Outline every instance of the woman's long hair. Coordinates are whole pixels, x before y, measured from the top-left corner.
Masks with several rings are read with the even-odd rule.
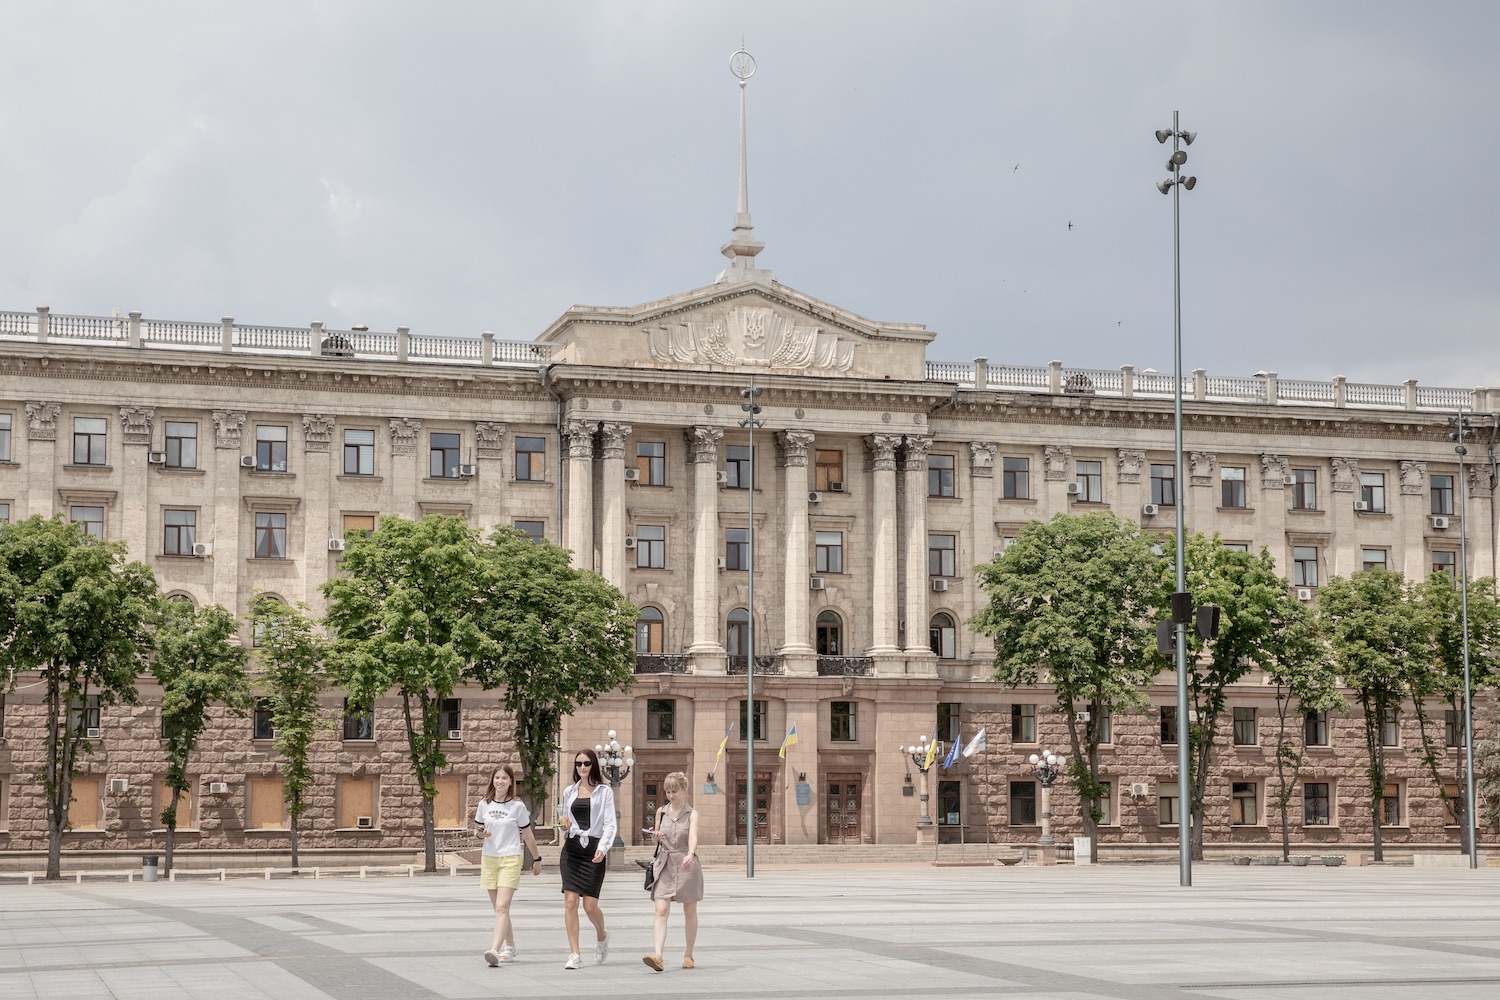
[[[510,780],[508,792],[505,798],[497,800],[502,802],[510,801],[516,798],[517,787],[514,773],[509,765],[501,765],[495,769],[482,797],[484,802],[488,803],[498,801],[494,798],[495,786],[495,775],[501,773],[506,774]]]
[[[593,749],[586,747],[574,754],[575,762],[573,769],[573,776],[575,785],[580,780],[576,760],[576,756],[585,755],[590,759],[591,763],[589,780],[591,784],[596,786],[603,783],[598,756]]]

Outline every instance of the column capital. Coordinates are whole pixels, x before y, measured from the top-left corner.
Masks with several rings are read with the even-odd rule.
[[[215,431],[215,448],[223,450],[240,450],[243,428],[247,419],[247,413],[243,411],[215,410],[212,415]]]
[[[120,407],[119,411],[122,424],[122,439],[126,445],[150,445],[155,413],[155,407],[133,406]]]
[[[1358,473],[1358,459],[1350,457],[1331,457],[1332,473],[1331,493],[1355,493],[1355,486]]]
[[[873,471],[896,471],[896,450],[901,444],[902,436],[898,434],[878,433],[867,436],[864,440],[870,462],[870,466]]]
[[[597,428],[597,421],[577,418],[570,418],[564,423],[563,436],[567,443],[569,458],[586,460],[594,458],[594,435]]]
[[[1044,450],[1044,477],[1046,481],[1067,481],[1071,476],[1072,450],[1070,446],[1062,445],[1045,445]]]
[[[1145,451],[1141,450],[1125,449],[1117,449],[1118,464],[1117,473],[1117,482],[1125,484],[1135,484],[1140,482],[1141,471],[1146,459]]]
[[[812,431],[798,429],[779,432],[776,437],[782,453],[783,465],[787,467],[806,467],[809,447],[816,437]]]
[[[53,441],[56,436],[56,423],[60,413],[60,404],[55,402],[29,401],[24,405],[28,420],[28,439],[38,441]]]
[[[1288,475],[1288,459],[1284,456],[1272,453],[1261,453],[1260,458],[1263,490],[1285,490],[1284,477]]]
[[[633,427],[631,423],[617,422],[605,422],[600,425],[601,445],[601,457],[606,460],[623,460],[625,456],[625,439],[631,434]]]
[[[337,418],[330,414],[303,414],[302,419],[304,434],[304,451],[310,453],[325,453],[329,451]]]
[[[421,420],[417,418],[391,418],[389,424],[392,436],[392,454],[398,456],[411,456],[416,454],[417,446],[417,438],[421,425]]]
[[[503,459],[504,439],[508,429],[506,423],[491,421],[476,421],[474,425],[476,437],[476,456],[480,459]]]
[[[703,463],[716,464],[718,459],[718,445],[724,434],[723,428],[708,426],[693,426],[686,429],[685,436],[689,451],[689,460],[693,463]]]
[[[969,443],[971,454],[971,475],[983,478],[993,478],[994,466],[999,447],[997,442],[976,442]]]
[[[934,439],[931,435],[906,435],[904,439],[904,459],[906,471],[925,471],[925,463]]]

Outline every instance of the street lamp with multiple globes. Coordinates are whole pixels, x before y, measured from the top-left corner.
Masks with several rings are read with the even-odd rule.
[[[922,776],[922,788],[920,794],[920,804],[921,812],[917,824],[920,829],[932,826],[932,821],[929,811],[929,772],[936,759],[936,754],[931,752],[931,743],[925,735],[920,737],[918,742],[900,749],[910,756],[911,760]]]
[[[1030,755],[1029,762],[1042,790],[1041,803],[1041,835],[1038,842],[1040,846],[1046,847],[1053,846],[1055,842],[1051,832],[1050,789],[1057,778],[1061,776],[1066,766],[1066,757],[1044,749],[1040,753]]]
[[[633,749],[627,745],[622,747],[616,738],[618,733],[614,730],[609,730],[606,741],[595,746],[595,752],[600,761],[601,777],[609,783],[614,793],[616,826],[616,838],[610,849],[623,847],[623,840],[620,834],[620,826],[619,789],[622,783],[630,774],[634,766]]]

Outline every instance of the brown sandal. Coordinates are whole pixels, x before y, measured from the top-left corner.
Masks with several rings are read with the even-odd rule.
[[[642,958],[643,963],[654,971],[658,972],[662,972],[664,968],[661,957],[656,955],[647,955]]]
[[[694,969],[695,967],[694,959],[690,956],[687,956],[683,958],[682,969]]]

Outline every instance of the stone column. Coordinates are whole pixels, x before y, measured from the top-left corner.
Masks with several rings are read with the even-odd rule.
[[[933,440],[930,435],[906,435],[904,454],[905,491],[904,496],[905,555],[905,648],[907,653],[932,657],[928,634],[928,597],[930,586],[927,562],[928,552],[927,509],[927,456]]]
[[[882,433],[865,438],[873,474],[872,505],[872,604],[873,614],[871,655],[889,655],[899,653],[897,626],[898,622],[896,492],[896,463],[895,452],[901,441],[901,435]]]
[[[389,423],[391,434],[392,455],[391,468],[391,490],[394,512],[404,517],[419,518],[422,514],[417,503],[417,491],[420,480],[428,470],[419,466],[418,446],[422,420],[415,418],[391,418]]]
[[[1116,513],[1124,519],[1140,522],[1143,518],[1143,508],[1150,498],[1149,490],[1150,486],[1149,469],[1145,452],[1137,449],[1119,448],[1117,454],[1116,487]]]
[[[814,647],[810,641],[809,600],[808,580],[810,576],[808,506],[809,481],[808,474],[808,449],[814,440],[813,432],[805,430],[786,430],[779,434],[785,476],[783,493],[785,530],[785,565],[783,619],[783,639],[779,652],[788,657],[787,668],[789,672],[815,674]]]
[[[724,433],[720,427],[695,426],[685,430],[689,458],[693,471],[693,507],[690,521],[693,540],[692,611],[691,644],[687,650],[696,657],[694,672],[723,672],[726,668],[725,649],[719,638],[718,620],[720,587],[717,565],[719,546],[719,523],[718,446]],[[732,785],[732,777],[722,780],[726,786]]]
[[[58,508],[58,500],[55,493],[56,467],[55,443],[60,404],[55,402],[29,401],[25,405],[28,426],[27,433],[26,471],[27,491],[25,516],[38,515],[49,518]],[[12,521],[20,520],[20,512],[12,512]],[[71,461],[71,454],[67,454],[67,461]]]
[[[121,485],[121,536],[127,544],[127,550],[131,559],[149,560],[152,550],[148,520],[150,490],[148,456],[151,447],[155,410],[151,407],[120,407],[123,448],[121,452],[122,473],[118,481]]]
[[[486,534],[497,525],[511,525],[510,519],[506,518],[503,507],[506,497],[504,463],[507,426],[504,422],[475,421],[475,454],[478,484],[475,523]],[[548,538],[556,538],[555,530],[546,532]]]
[[[1071,508],[1067,486],[1075,477],[1071,447],[1066,445],[1045,445],[1043,458],[1044,474],[1044,495],[1040,498],[1045,504],[1044,509],[1037,512],[1038,518],[1045,521],[1057,512],[1068,513]]]
[[[300,598],[317,613],[322,613],[324,606],[320,585],[335,573],[337,555],[328,549],[328,539],[343,538],[342,524],[335,525],[336,512],[331,509],[333,489],[332,444],[336,422],[335,416],[330,414],[304,414],[302,418],[304,458],[303,517],[303,546],[305,570],[302,576],[303,593]]]
[[[1357,517],[1353,508],[1354,501],[1358,499],[1358,459],[1346,457],[1332,457],[1332,475],[1329,505],[1332,525],[1332,539],[1323,569],[1328,577],[1339,576],[1346,577],[1363,569],[1362,555],[1356,535]],[[1321,572],[1319,579],[1320,586],[1326,582]]]
[[[971,442],[970,505],[972,521],[969,564],[976,565],[991,562],[1000,544],[995,532],[995,505],[997,489],[994,472],[998,450],[998,442]],[[964,647],[969,647],[981,672],[987,676],[994,653],[993,638],[969,631],[961,620],[957,623],[960,639],[959,656],[966,655]],[[987,604],[987,595],[980,587],[977,573],[966,572],[969,582],[964,595],[965,605],[962,612],[965,621]]]
[[[239,602],[239,575],[250,552],[242,552],[239,540],[242,515],[240,504],[242,437],[247,418],[245,411],[216,410],[212,412],[215,436],[214,462],[212,467],[214,504],[211,524],[198,526],[198,539],[210,541],[213,546],[213,601],[243,615],[249,608]]]
[[[1492,511],[1494,489],[1488,464],[1466,464],[1467,483],[1463,486],[1469,491],[1465,509],[1468,514],[1467,543],[1469,554],[1470,580],[1495,575],[1496,568],[1493,564]]]
[[[1399,506],[1393,505],[1392,512],[1396,518],[1401,548],[1398,559],[1390,560],[1389,567],[1404,574],[1410,581],[1423,581],[1431,570],[1424,538],[1430,512],[1430,500],[1428,496],[1427,467],[1426,462],[1402,460],[1399,464]]]
[[[1179,495],[1179,515],[1185,518],[1185,528],[1188,533],[1199,532],[1211,536],[1218,528],[1217,508],[1221,498],[1217,453],[1202,451],[1191,451],[1184,457],[1189,489]]]
[[[600,473],[602,480],[600,521],[601,525],[601,574],[614,586],[623,589],[625,585],[626,561],[627,552],[623,544],[626,536],[624,502],[625,442],[632,429],[631,423],[605,422],[600,426],[601,462]]]
[[[1285,456],[1263,452],[1260,456],[1262,492],[1262,499],[1258,505],[1262,543],[1268,547],[1275,561],[1277,573],[1290,580],[1290,570],[1286,540],[1286,526],[1288,502],[1285,477],[1290,474],[1289,463]]]
[[[590,570],[595,569],[593,527],[593,469],[595,421],[570,417],[564,425],[563,436],[568,446],[566,543],[572,552],[573,567]]]

